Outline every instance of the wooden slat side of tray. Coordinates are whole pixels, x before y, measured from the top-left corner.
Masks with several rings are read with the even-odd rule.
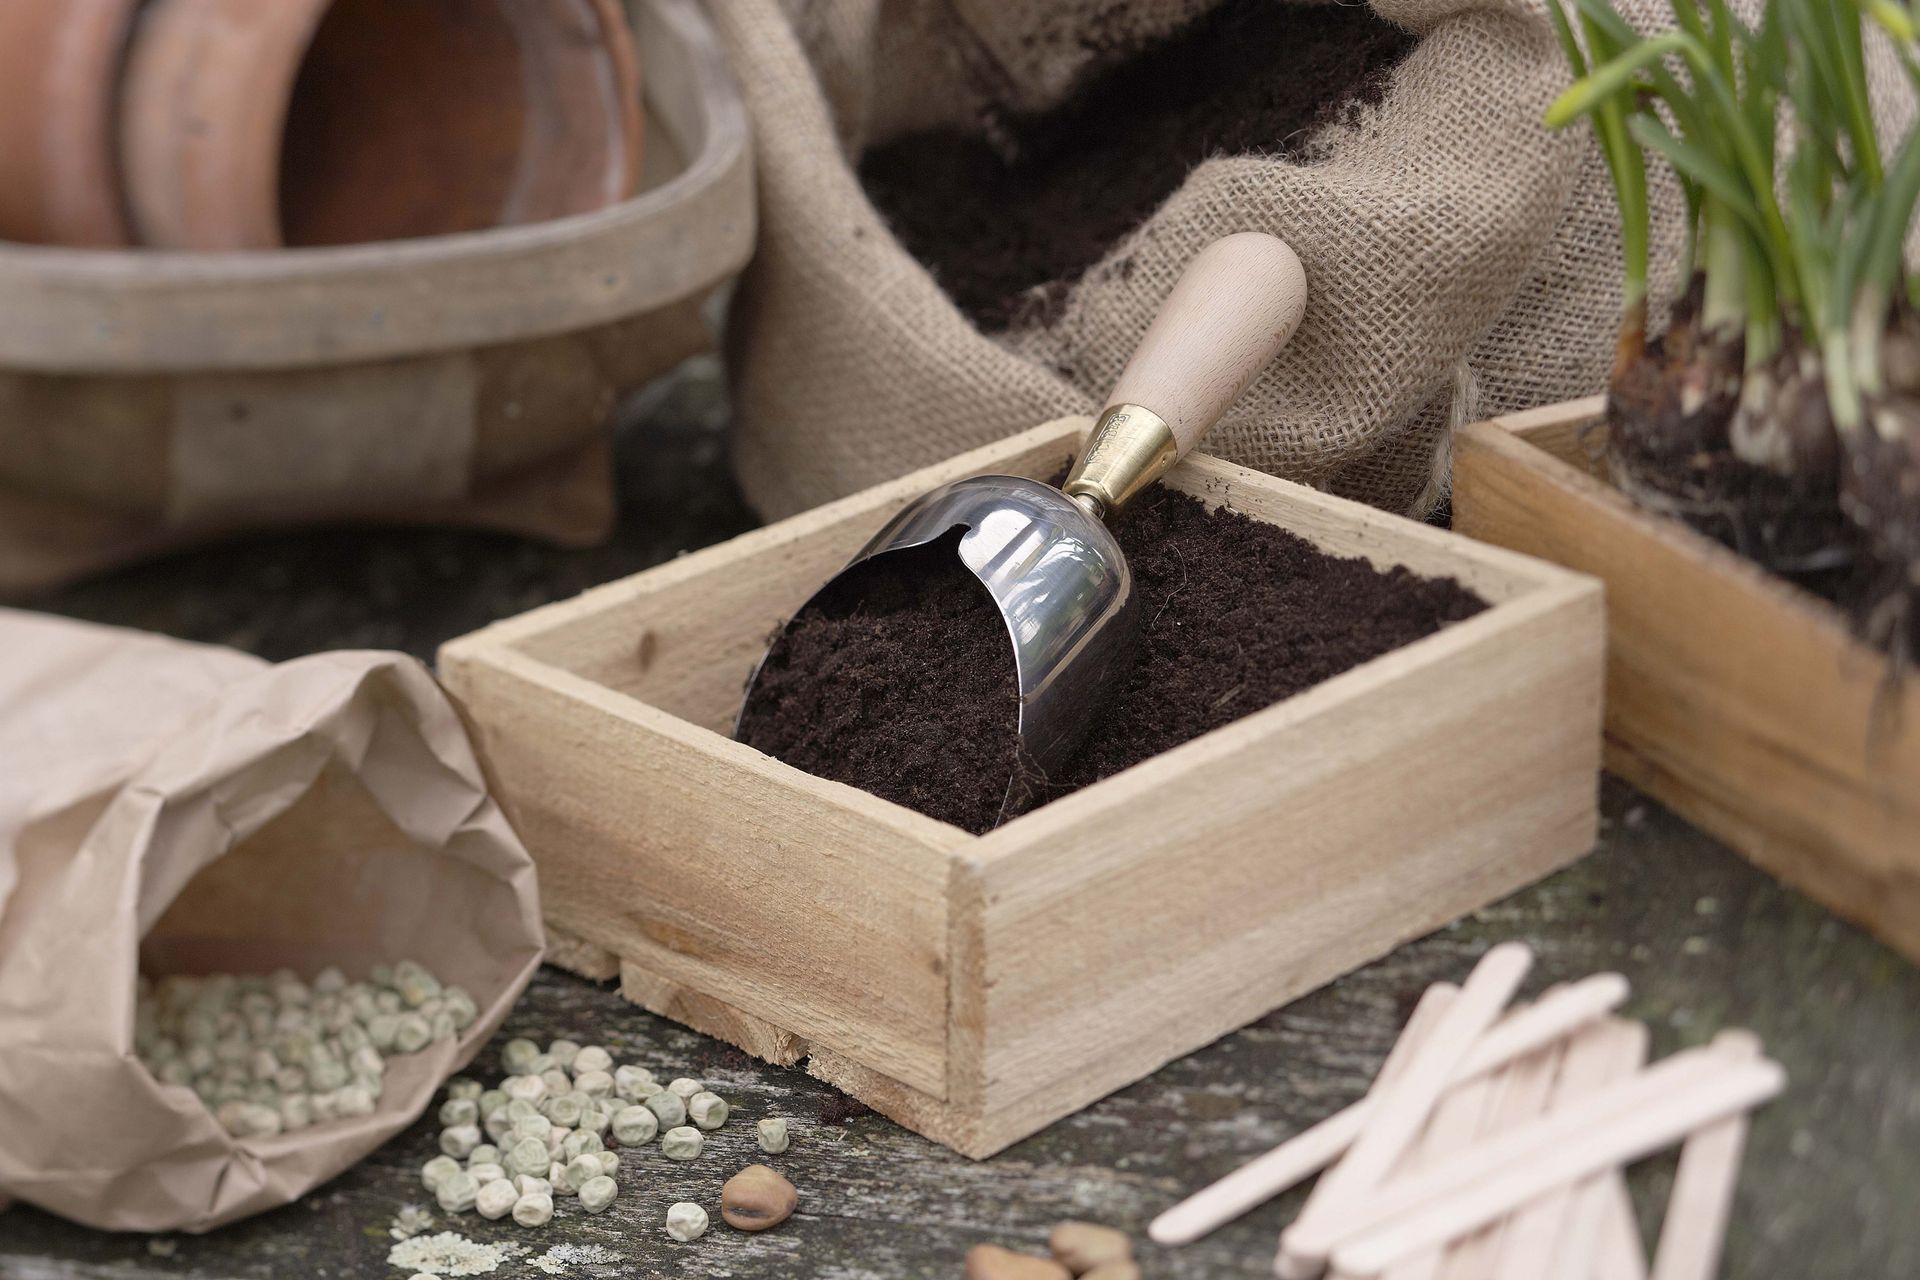
[[[1462,532],[1599,575],[1609,581],[1608,765],[1771,871],[1865,924],[1910,954],[1920,956],[1920,684],[1889,685],[1884,660],[1853,638],[1837,614],[1704,537],[1635,508],[1625,497],[1494,423],[1465,428],[1456,440],[1455,520]]]
[[[1595,837],[1603,633],[1599,584],[1571,575],[1023,817],[965,849],[962,862],[978,876],[982,1005],[949,1056],[956,1073],[974,1069],[990,1115],[1041,1092],[1061,1115],[1425,932],[1537,879],[1588,851]]]
[[[476,633],[484,642],[514,646],[535,658],[716,732],[730,735],[744,685],[777,628],[902,506],[927,490],[966,476],[998,471],[1027,475],[1048,475],[1071,457],[1089,421],[1070,417],[894,481]]]
[[[468,718],[493,790],[539,865],[544,912],[563,932],[618,955],[659,979],[708,996],[776,1026],[804,1029],[806,1037],[938,1098],[946,1091],[948,921],[945,898],[952,848],[969,840],[965,833],[853,789],[800,774],[747,748],[521,654],[468,639],[441,651],[441,675]]]

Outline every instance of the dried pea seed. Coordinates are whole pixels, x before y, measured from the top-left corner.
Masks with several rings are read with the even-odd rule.
[[[522,1195],[533,1194],[551,1195],[553,1191],[552,1185],[544,1176],[520,1175],[512,1179],[514,1185]]]
[[[521,1098],[516,1098],[509,1095],[509,1100],[505,1109],[505,1113],[512,1122],[517,1122],[540,1115],[538,1107],[533,1103]]]
[[[604,1150],[604,1144],[597,1134],[587,1131],[577,1131],[565,1138],[561,1148],[564,1159],[570,1161],[583,1154],[595,1153]]]
[[[472,1101],[476,1103],[476,1107],[485,1090],[480,1081],[465,1077],[455,1077],[447,1082],[446,1091],[448,1098]]]
[[[550,1194],[533,1193],[521,1196],[513,1208],[512,1215],[515,1222],[524,1227],[533,1228],[546,1225],[553,1218],[554,1204]]]
[[[616,1140],[626,1146],[637,1146],[652,1141],[658,1131],[658,1120],[652,1111],[644,1106],[635,1105],[624,1108],[613,1116],[611,1130]]]
[[[503,1108],[484,1118],[482,1127],[487,1137],[495,1143],[509,1143],[514,1123]]]
[[[481,1144],[481,1134],[479,1128],[472,1124],[457,1124],[444,1129],[440,1137],[440,1147],[443,1153],[456,1159],[464,1159],[477,1147]]]
[[[672,1081],[667,1085],[667,1090],[680,1098],[683,1102],[704,1090],[704,1085],[696,1079],[682,1077]]]
[[[571,1070],[574,1060],[582,1047],[576,1042],[565,1039],[555,1039],[550,1044],[546,1053],[554,1059],[557,1066],[563,1070]]]
[[[621,1161],[619,1155],[612,1151],[603,1149],[597,1152],[589,1153],[589,1157],[598,1161],[601,1174],[610,1177],[617,1176]]]
[[[680,1126],[668,1130],[661,1136],[661,1151],[669,1159],[688,1161],[695,1159],[700,1155],[704,1140],[700,1131],[694,1127]]]
[[[521,1075],[526,1073],[526,1068],[540,1053],[539,1047],[533,1041],[522,1038],[516,1038],[508,1041],[501,1051],[501,1065],[507,1075]]]
[[[548,1071],[556,1069],[557,1065],[550,1055],[542,1053],[536,1055],[527,1065],[524,1074],[538,1076]]]
[[[612,1072],[614,1065],[613,1057],[605,1048],[598,1046],[587,1046],[578,1050],[570,1069],[576,1075],[594,1072]]]
[[[662,1128],[670,1129],[684,1124],[686,1117],[684,1101],[679,1095],[669,1091],[664,1091],[645,1098],[642,1104],[652,1111]]]
[[[549,1098],[569,1095],[574,1091],[575,1085],[573,1079],[565,1071],[555,1068],[541,1074],[540,1079],[545,1086]]]
[[[607,1071],[594,1070],[578,1074],[573,1079],[572,1086],[575,1091],[590,1098],[603,1098],[613,1094],[614,1084],[613,1077]]]
[[[465,1170],[460,1170],[445,1178],[435,1190],[436,1200],[443,1210],[450,1213],[464,1212],[474,1207],[479,1188],[477,1180]]]
[[[567,1166],[555,1160],[550,1166],[546,1176],[552,1186],[554,1196],[566,1196],[574,1194],[576,1189],[568,1178]]]
[[[600,1164],[595,1154],[582,1153],[569,1161],[566,1166],[566,1177],[569,1184],[577,1190],[582,1187],[591,1179],[602,1176]]]
[[[481,1184],[476,1194],[475,1207],[483,1218],[497,1220],[512,1212],[521,1197],[517,1189],[509,1181],[497,1180]]]
[[[477,1124],[479,1116],[477,1104],[471,1100],[459,1098],[450,1098],[439,1108],[438,1115],[439,1122],[444,1126],[464,1126]]]
[[[529,1137],[516,1141],[506,1155],[505,1165],[513,1174],[539,1176],[545,1173],[551,1163],[550,1154],[543,1139]]]
[[[503,1166],[496,1162],[480,1162],[467,1165],[467,1171],[482,1188],[493,1182],[506,1180],[507,1176]]]
[[[555,1125],[571,1127],[577,1126],[586,1108],[587,1100],[578,1095],[569,1094],[550,1098],[543,1103],[541,1109],[543,1114]]]
[[[659,1091],[651,1072],[637,1066],[623,1065],[614,1070],[615,1092],[618,1097],[629,1102],[637,1102],[646,1096]]]
[[[779,1117],[769,1117],[756,1122],[756,1139],[762,1150],[769,1154],[780,1154],[786,1152],[790,1145],[790,1137],[787,1119]]]
[[[502,1088],[511,1098],[526,1102],[531,1106],[535,1106],[544,1100],[548,1092],[548,1087],[542,1078],[536,1075],[523,1075],[509,1078],[503,1082]]]
[[[610,1206],[617,1194],[617,1184],[613,1178],[605,1175],[597,1175],[586,1180],[579,1189],[578,1196],[582,1206],[589,1214],[598,1214]]]
[[[468,1167],[483,1163],[504,1163],[501,1151],[497,1146],[491,1143],[483,1143],[468,1154],[467,1161]]]
[[[496,1088],[483,1091],[476,1099],[477,1108],[482,1118],[489,1117],[506,1106],[509,1100],[503,1091]]]
[[[413,1053],[425,1047],[433,1038],[432,1028],[428,1020],[416,1013],[407,1013],[400,1016],[396,1026],[393,1049],[402,1054]]]
[[[692,1202],[679,1202],[669,1207],[666,1217],[666,1230],[673,1239],[682,1242],[690,1242],[704,1235],[709,1225],[708,1215],[702,1207]]]
[[[688,1112],[695,1125],[704,1130],[718,1129],[725,1124],[730,1110],[728,1104],[716,1094],[704,1091],[694,1095],[688,1102]]]
[[[592,1111],[584,1111],[576,1128],[604,1137],[610,1125],[610,1114],[608,1110],[596,1107]]]
[[[535,1138],[544,1142],[548,1139],[555,1127],[553,1123],[548,1117],[537,1113],[518,1120],[514,1125],[513,1136],[516,1141],[527,1138]]]
[[[336,1094],[336,1113],[342,1117],[353,1117],[371,1115],[375,1109],[375,1101],[371,1090],[364,1086],[355,1084],[341,1088]],[[476,1146],[479,1137],[477,1128],[474,1134]]]

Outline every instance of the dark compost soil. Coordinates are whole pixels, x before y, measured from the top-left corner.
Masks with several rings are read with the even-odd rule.
[[[1045,314],[1065,283],[1075,280],[1180,186],[1199,162],[1217,155],[1296,154],[1315,129],[1381,97],[1388,70],[1412,50],[1416,37],[1380,19],[1365,5],[1306,6],[1267,0],[1228,0],[1159,43],[1093,77],[1051,112],[986,120],[979,132],[943,128],[906,135],[867,152],[859,169],[866,190],[901,241],[980,327],[993,332]]]
[[[1133,571],[1145,621],[1137,662],[1118,685],[1114,701],[1070,766],[1041,788],[1040,803],[1068,793],[1484,610],[1485,602],[1451,579],[1426,579],[1397,568],[1381,573],[1362,558],[1337,558],[1276,527],[1162,488],[1143,496],[1114,529]],[[1011,647],[991,598],[959,561],[949,541],[918,554],[875,561],[850,592],[800,615],[766,665],[742,723],[741,740],[816,775],[843,781],[979,834],[995,825],[1017,758],[1018,697]]]

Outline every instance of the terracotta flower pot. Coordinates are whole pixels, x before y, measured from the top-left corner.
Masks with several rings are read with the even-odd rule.
[[[109,247],[128,244],[129,231],[115,157],[114,107],[122,58],[137,0],[5,0],[0,3],[0,239],[75,246]]]
[[[222,251],[389,240],[524,223],[601,208],[631,195],[638,181],[641,128],[636,51],[616,0],[148,0],[135,33],[123,87],[121,134],[127,188],[140,241],[157,247]]]

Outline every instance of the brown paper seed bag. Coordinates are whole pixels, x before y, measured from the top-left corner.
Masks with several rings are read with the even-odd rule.
[[[488,792],[459,720],[427,670],[408,656],[369,652],[327,653],[276,665],[226,650],[0,609],[0,1192],[90,1226],[122,1230],[199,1232],[290,1201],[349,1167],[418,1117],[445,1076],[463,1066],[499,1025],[537,966],[543,943],[533,863]],[[374,962],[414,959],[473,994],[481,1014],[459,1037],[390,1061],[376,1113],[266,1138],[232,1138],[187,1087],[160,1085],[133,1054],[136,973],[293,970],[309,977],[329,963],[360,979]]]

